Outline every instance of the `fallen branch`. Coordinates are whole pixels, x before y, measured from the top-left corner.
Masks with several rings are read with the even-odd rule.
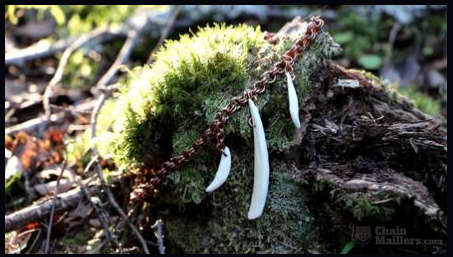
[[[31,46],[26,48],[5,53],[5,66],[14,65],[22,66],[27,62],[35,60],[41,58],[49,57],[59,52],[65,51],[69,47],[82,37],[84,35],[77,37],[58,41],[46,47],[41,46],[41,41]],[[120,36],[124,35],[124,29],[112,29],[104,33],[98,38],[99,42],[107,41]]]
[[[27,62],[42,58],[49,57],[59,52],[65,51],[72,43],[79,38],[70,38],[72,39],[61,40],[49,46],[43,47],[39,45],[39,42],[27,48],[12,51],[5,53],[5,66],[14,65],[20,66]],[[222,10],[218,7],[210,7],[208,11],[206,7],[204,7],[202,14],[197,17],[186,18],[181,20],[176,21],[173,25],[173,27],[188,27],[199,22],[204,19],[206,19],[214,14],[222,13],[224,15],[219,18],[227,18],[223,16],[232,10]],[[294,16],[294,12],[272,8],[266,8],[266,10],[259,12],[259,17],[263,19],[276,18],[288,18]],[[164,26],[168,26],[168,14],[164,12],[157,16],[153,12],[149,12],[147,19],[149,25]],[[124,35],[129,29],[130,22],[126,22],[122,27],[117,30],[111,31],[100,38],[100,41],[104,41]],[[249,9],[245,9],[241,11],[243,15],[250,16],[254,16],[257,11],[249,13]],[[189,8],[185,7],[187,12],[194,12],[193,7]],[[297,14],[306,13],[306,11],[301,9]],[[233,5],[231,8],[235,8]],[[234,12],[237,13],[236,9]]]
[[[58,52],[64,51],[69,45],[73,43],[76,39],[72,38],[71,39],[61,40],[47,47],[40,46],[41,42],[39,42],[29,47],[23,49],[17,50],[12,51],[5,53],[5,66],[11,65],[15,65],[22,66],[25,62],[45,57],[51,56]]]
[[[84,35],[73,42],[64,52],[60,61],[57,69],[53,77],[47,86],[43,96],[43,105],[47,119],[50,120],[51,112],[50,103],[50,99],[52,95],[53,89],[62,79],[64,70],[73,52],[87,43],[103,34],[109,31],[106,29],[98,29],[88,34]]]
[[[119,68],[128,60],[132,51],[132,50],[135,46],[139,37],[138,36],[138,31],[134,30],[131,30],[128,34],[128,36],[114,63],[113,63],[109,69],[98,82],[96,86],[99,89],[106,86],[110,84]]]
[[[181,11],[182,7],[181,5],[178,5],[174,7],[174,11],[172,16],[171,18],[164,29],[159,39],[159,40],[151,52],[151,53],[148,59],[147,63],[150,64],[154,62],[154,55],[159,49],[163,44],[165,40],[168,36],[175,24],[175,22],[177,18]]]
[[[59,52],[65,51],[73,44],[78,40],[86,35],[84,35],[72,38],[58,41],[49,46],[43,47],[41,41],[29,47],[23,49],[17,50],[12,51],[5,53],[5,66],[14,65],[22,66],[27,62],[35,60],[41,58],[49,57]],[[114,38],[124,36],[134,25],[135,19],[137,15],[132,15],[131,19],[127,21],[119,28],[109,30],[104,33],[98,38],[99,42],[110,40]],[[164,26],[163,18],[167,14],[163,13],[160,17],[156,17],[153,12],[146,13],[147,24],[152,25]]]
[[[10,127],[5,128],[5,134],[14,134],[21,131],[28,132],[44,131],[47,126],[48,126],[49,122],[45,117],[38,117]],[[78,105],[70,109],[70,113],[75,114],[80,113],[84,113],[93,109],[93,103],[92,101],[86,102]],[[57,123],[63,120],[67,112],[66,110],[60,113],[56,113],[51,116],[51,121]]]
[[[31,222],[42,220],[48,217],[52,211],[54,205],[56,213],[61,211],[68,210],[74,207],[83,199],[84,195],[83,191],[79,188],[77,188],[65,193],[58,195],[57,199],[54,201],[47,200],[47,201],[34,205],[30,206],[6,216],[5,217],[5,233],[18,229],[26,225]],[[90,196],[95,195],[96,193],[96,186],[90,186],[87,190]]]

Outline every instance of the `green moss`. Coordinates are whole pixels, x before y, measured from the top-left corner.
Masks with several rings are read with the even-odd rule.
[[[316,235],[313,231],[313,222],[314,218],[307,206],[308,199],[304,197],[307,193],[303,189],[302,185],[291,180],[288,175],[292,169],[282,162],[275,162],[271,165],[272,170],[269,193],[265,213],[259,220],[249,221],[246,216],[250,201],[251,191],[253,182],[252,177],[253,157],[242,160],[236,159],[230,177],[226,183],[213,194],[209,195],[208,199],[212,212],[208,213],[191,205],[187,205],[183,214],[166,217],[166,227],[171,238],[173,250],[189,253],[283,253],[306,252],[305,245]],[[240,154],[245,154],[245,148],[243,153],[235,152],[233,156]],[[172,197],[165,197],[166,200]],[[184,231],[182,235],[180,231]]]
[[[349,211],[358,222],[364,219],[368,219],[386,221],[390,220],[390,217],[395,213],[395,209],[389,205],[381,204],[372,204],[373,198],[367,195],[360,193],[352,193],[342,192],[337,195],[332,197],[332,200],[347,211]],[[399,198],[396,196],[388,195],[375,196],[380,201],[390,199],[391,201],[395,201]],[[393,196],[396,199],[392,199]]]
[[[179,171],[172,173],[162,189],[158,204],[177,211],[165,217],[169,249],[187,253],[202,252],[231,253],[304,252],[306,243],[317,233],[311,231],[313,218],[306,204],[306,194],[301,183],[293,180],[298,171],[294,167],[275,159],[276,154],[290,147],[294,129],[288,112],[287,91],[284,76],[279,76],[256,101],[266,130],[271,162],[271,177],[268,201],[264,215],[257,220],[251,221],[246,218],[253,186],[253,137],[248,122],[250,116],[248,108],[241,109],[226,124],[226,142],[232,153],[232,170],[226,183],[213,194],[206,194],[205,188],[213,178],[220,157],[213,145],[207,146]],[[293,43],[297,35],[282,38],[281,43],[276,46],[264,42],[262,31],[247,26],[229,27],[222,25],[202,29],[194,36],[183,35],[179,41],[169,41],[157,56],[153,66],[134,69],[125,84],[117,103],[118,108],[114,112],[115,120],[112,149],[116,163],[126,167],[159,165],[163,158],[160,154],[176,154],[190,146],[213,120],[215,115],[233,97],[241,94],[244,89],[251,87],[264,71],[268,70]],[[330,47],[334,41],[325,33],[320,33],[310,49],[295,63],[294,70],[296,77],[295,83],[302,108],[306,93],[319,82],[319,72],[324,71],[333,52]]]
[[[168,41],[163,49],[157,54],[154,66],[135,69],[127,84],[123,89],[116,120],[115,131],[117,135],[112,148],[117,163],[123,166],[155,165],[156,155],[176,153],[188,147],[198,135],[200,135],[213,120],[217,112],[233,97],[241,94],[245,88],[250,88],[254,81],[276,61],[293,43],[297,35],[283,38],[282,43],[274,47],[263,40],[263,34],[260,30],[243,25],[236,27],[221,25],[201,29],[195,36],[184,35],[177,41]],[[286,84],[281,77],[256,100],[265,124],[270,151],[280,151],[289,147],[293,130],[287,108]],[[313,86],[313,75],[321,65],[325,65],[333,53],[329,47],[334,41],[326,34],[321,32],[308,52],[303,54],[299,62],[295,64],[296,85],[301,100],[309,88]],[[247,122],[250,116],[246,107],[229,120],[226,128],[227,138],[233,135],[241,138],[241,142],[248,143],[252,141],[250,128]]]
[[[213,118],[219,107],[225,104],[227,100],[251,85],[250,69],[256,53],[265,43],[262,33],[258,30],[243,25],[236,28],[221,25],[200,29],[196,36],[183,35],[179,41],[168,41],[165,46],[156,56],[157,60],[152,68],[146,67],[135,71],[137,76],[130,81],[130,86],[125,88],[121,113],[116,127],[120,136],[118,141],[115,145],[115,154],[119,163],[129,165],[141,165],[145,163],[150,154],[162,151],[161,141],[166,134],[174,134],[176,140],[172,140],[181,150],[191,143],[185,139],[186,130],[199,134]],[[165,131],[156,131],[160,127],[165,126]],[[184,142],[177,142],[179,137],[184,137]]]
[[[351,240],[351,226],[355,225],[374,226],[382,226],[382,224],[392,224],[402,215],[406,215],[406,209],[402,208],[410,203],[400,203],[406,197],[392,193],[379,193],[350,191],[336,188],[337,186],[325,180],[310,181],[310,187],[313,193],[311,197],[317,206],[315,214],[316,218],[316,226],[320,231],[318,240],[323,243],[318,250],[324,252],[339,253]]]
[[[441,109],[441,99],[435,100],[428,95],[424,93],[421,92],[413,86],[410,86],[403,89],[398,89],[399,93],[409,99],[414,105],[416,107],[423,112],[432,115],[436,116],[440,115]]]
[[[65,237],[60,243],[61,251],[66,254],[72,254],[77,253],[79,252],[81,247],[87,246],[87,242],[91,240],[94,236],[95,234],[96,233],[89,229],[87,229],[82,233],[78,233],[72,236]]]
[[[429,217],[419,208],[414,206],[413,199],[397,193],[383,192],[361,192],[338,189],[336,185],[326,181],[322,181],[318,180],[313,183],[316,187],[311,187],[314,191],[312,198],[318,206],[314,214],[316,217],[316,226],[320,232],[318,240],[323,243],[321,249],[317,249],[322,252],[341,252],[351,240],[352,227],[357,226],[370,226],[371,228],[379,226],[407,228],[411,236],[422,238],[443,238],[444,236],[435,223],[439,221]],[[380,252],[384,253],[401,251],[396,246],[367,244],[359,247],[354,247],[353,252]],[[423,252],[432,251],[415,246],[413,249]]]
[[[380,79],[375,75],[371,72],[364,70],[358,70],[352,69],[351,71],[357,72],[361,74],[375,86],[380,87],[382,84]]]
[[[347,212],[350,214],[349,218],[357,222],[364,220],[371,220],[384,222],[389,221],[394,213],[396,208],[400,205],[401,198],[403,196],[392,193],[385,193],[375,194],[359,192],[354,192],[338,189],[330,182],[322,180],[317,180],[310,184],[312,189],[315,194],[315,197],[320,198],[324,202],[332,203],[330,207],[338,210],[333,212],[335,214]]]
[[[408,86],[403,88],[397,83],[391,83],[393,84],[384,85],[384,89],[388,92],[389,96],[389,104],[395,104],[399,99],[403,98],[409,100],[416,108],[425,113],[434,116],[439,116],[441,111],[441,100],[439,99],[436,100],[424,93],[419,91],[418,89],[413,86]]]

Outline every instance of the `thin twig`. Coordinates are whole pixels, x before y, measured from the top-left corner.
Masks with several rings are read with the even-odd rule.
[[[52,230],[52,226],[55,210],[56,198],[57,200],[59,184],[64,172],[65,172],[67,165],[67,159],[65,156],[64,159],[61,165],[61,170],[59,175],[57,179],[57,182],[55,187],[55,191],[53,197],[53,203],[49,219],[49,223],[47,227],[47,232],[46,243],[44,252],[48,254],[50,249],[49,247],[50,243],[50,239]]]
[[[163,235],[163,221],[160,219],[159,218],[153,226],[151,228],[156,230],[157,243],[158,245],[158,250],[160,254],[165,254],[165,249]]]
[[[56,198],[55,202],[50,200],[34,205],[27,207],[6,216],[5,217],[5,233],[12,231],[21,227],[31,222],[42,220],[49,216],[53,208],[55,212],[67,210],[77,205],[80,200],[85,196],[79,187],[70,191],[61,194]],[[95,195],[96,191],[96,186],[92,186],[88,188],[87,192],[90,196]]]
[[[12,65],[22,65],[27,62],[42,58],[48,57],[53,55],[56,53],[61,52],[66,50],[73,44],[82,37],[84,37],[84,35],[76,38],[72,38],[56,42],[50,46],[46,47],[42,47],[39,42],[29,47],[23,49],[11,51],[5,54],[5,66]],[[119,37],[127,34],[131,29],[134,25],[134,20],[137,16],[142,14],[140,13],[134,13],[129,20],[123,23],[120,27],[115,29],[111,29],[105,33],[103,35],[100,39],[100,41],[104,41]],[[148,11],[143,15],[146,15],[147,25],[164,26],[161,17],[156,17],[154,11]],[[189,25],[194,23],[197,21],[190,21]],[[166,15],[162,12],[162,16]]]
[[[159,39],[159,40],[153,49],[148,59],[147,63],[150,64],[154,62],[154,56],[155,54],[160,48],[163,44],[165,40],[168,36],[174,26],[176,20],[178,16],[181,11],[182,7],[181,5],[176,5],[174,9],[174,11],[170,20],[166,25]]]
[[[116,59],[109,69],[98,82],[96,86],[99,89],[106,86],[111,83],[111,82],[119,68],[126,63],[130,56],[133,49],[137,43],[139,31],[135,30],[131,30],[128,32],[128,36]]]
[[[111,219],[110,217],[103,207],[98,197],[93,197],[89,194],[85,184],[79,177],[74,175],[75,180],[78,185],[82,190],[85,196],[89,201],[90,205],[94,208],[98,216],[100,222],[106,234],[106,237],[109,242],[113,242],[118,248],[121,254],[122,252],[121,246],[118,241],[117,237],[110,231],[109,226]],[[91,166],[96,160],[97,159],[92,159],[85,169],[85,173],[88,171]],[[99,194],[99,190],[97,190],[97,194]]]
[[[389,63],[390,59],[391,58],[394,45],[396,39],[399,31],[401,30],[402,26],[397,22],[395,22],[392,27],[389,33],[389,35],[387,47],[385,55],[385,63]]]
[[[99,220],[106,234],[106,238],[110,241],[111,241],[117,246],[121,253],[122,253],[121,245],[119,243],[116,235],[114,235],[112,231],[109,228],[109,224],[111,223],[111,219],[108,213],[104,210],[103,206],[99,197],[91,197],[93,198],[88,198],[90,199],[90,203],[94,208],[96,211],[98,215]],[[97,163],[98,165],[98,161],[99,157],[97,156],[93,156],[90,161],[85,168],[84,172],[85,174],[89,171],[93,164]],[[101,189],[105,191],[105,186],[101,178],[99,177],[101,185]],[[81,183],[78,179],[77,183],[81,185],[82,189],[83,187],[83,183]]]
[[[143,250],[145,254],[150,254],[150,252],[148,248],[145,240],[138,229],[137,228],[130,220],[126,214],[118,204],[115,199],[113,194],[109,188],[106,188],[106,192],[110,202],[114,208],[122,218],[126,221],[130,228],[142,245]]]
[[[128,37],[115,61],[105,75],[101,78],[97,84],[97,88],[101,89],[111,82],[118,68],[126,63],[130,56],[130,55],[138,40],[139,35],[146,23],[145,21],[141,26],[128,32]],[[145,241],[140,232],[130,220],[126,214],[119,205],[109,187],[106,187],[101,165],[98,160],[99,155],[95,144],[92,144],[91,151],[92,159],[96,159],[96,170],[102,187],[106,193],[109,201],[112,206],[117,212],[127,223],[142,245],[143,250],[146,254],[150,254],[149,250]],[[91,138],[94,143],[96,136],[97,118],[104,103],[108,96],[106,90],[103,91],[97,100],[92,113],[91,122]]]
[[[26,254],[30,254],[36,245],[36,244],[40,238],[41,232],[42,234],[42,229],[33,229],[31,230],[36,231],[38,232],[35,239],[31,245],[26,253]]]
[[[49,122],[45,117],[38,117],[10,127],[5,128],[5,134],[14,134],[22,131],[27,132],[31,132],[36,133],[34,132],[43,130],[48,126]],[[94,104],[91,100],[90,102],[80,104],[74,107],[72,112],[69,114],[78,113],[84,113],[90,110],[90,114]],[[58,122],[64,119],[65,115],[64,115],[66,111],[61,113],[55,114],[55,118],[52,118],[53,122]]]
[[[53,77],[47,86],[43,96],[43,105],[47,119],[50,120],[51,112],[50,103],[50,99],[52,95],[54,87],[62,80],[63,74],[65,68],[73,52],[81,47],[85,44],[107,32],[108,31],[104,28],[100,29],[97,29],[90,33],[82,36],[73,42],[64,52],[61,58],[57,69]]]

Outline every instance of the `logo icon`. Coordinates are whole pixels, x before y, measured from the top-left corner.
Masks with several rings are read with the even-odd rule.
[[[355,237],[355,238],[362,242],[366,242],[371,236],[371,228],[369,226],[365,227],[358,226],[357,228],[356,226]]]

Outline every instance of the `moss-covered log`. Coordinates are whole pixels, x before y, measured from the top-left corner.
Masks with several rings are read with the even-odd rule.
[[[173,173],[163,186],[158,198],[149,202],[143,211],[153,217],[161,217],[165,223],[165,235],[167,251],[191,253],[258,253],[339,252],[350,241],[354,226],[381,226],[407,228],[408,236],[443,240],[443,244],[434,246],[422,245],[379,246],[372,243],[355,246],[352,251],[375,252],[413,251],[420,252],[446,251],[447,177],[447,144],[443,139],[445,134],[436,119],[419,111],[408,100],[389,90],[380,80],[365,72],[344,69],[331,63],[330,59],[340,48],[326,32],[321,32],[294,66],[296,90],[300,100],[302,129],[295,130],[288,112],[285,77],[278,78],[257,100],[266,131],[270,155],[271,173],[269,193],[264,214],[259,219],[251,221],[246,218],[253,182],[253,137],[248,123],[249,112],[245,109],[237,113],[226,125],[226,142],[232,153],[232,170],[226,183],[212,194],[203,191],[214,176],[220,156],[213,146],[207,147],[179,171]],[[137,175],[141,167],[156,168],[166,159],[190,146],[212,121],[217,111],[254,82],[304,33],[306,24],[296,20],[286,25],[277,35],[281,41],[275,45],[266,42],[260,28],[218,26],[202,29],[192,36],[182,36],[180,40],[167,42],[165,48],[160,51],[153,66],[137,68],[130,77],[119,98],[115,115],[112,151],[118,165]],[[351,79],[359,82],[359,86],[354,88],[338,86],[338,79]]]

